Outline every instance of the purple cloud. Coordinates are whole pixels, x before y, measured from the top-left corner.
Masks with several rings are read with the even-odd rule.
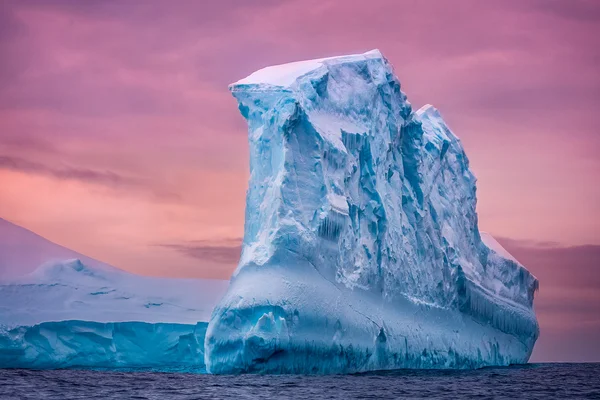
[[[178,252],[186,256],[209,262],[210,261],[231,266],[235,266],[240,259],[242,238],[236,238],[234,239],[225,239],[217,241],[201,240],[189,241],[178,243],[157,244],[158,246],[170,249]]]
[[[56,178],[64,180],[69,179],[95,183],[114,187],[127,186],[138,186],[142,183],[136,179],[123,176],[110,170],[98,171],[89,169],[66,166],[57,168],[15,157],[0,155],[0,168],[14,170],[14,171],[52,176]]]

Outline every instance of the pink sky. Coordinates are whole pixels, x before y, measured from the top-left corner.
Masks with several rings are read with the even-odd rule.
[[[600,184],[600,111],[600,5],[595,1],[416,1],[270,1],[250,2],[156,1],[156,2],[3,1],[0,9],[0,216],[75,250],[124,269],[143,274],[188,277],[227,278],[234,268],[243,225],[248,164],[246,126],[226,86],[262,67],[292,61],[380,49],[392,63],[414,108],[430,103],[436,106],[465,146],[478,181],[478,209],[481,228],[495,235],[542,279],[539,305],[549,326],[568,318],[600,333]],[[570,309],[558,315],[550,305],[566,296],[584,316],[575,320]],[[542,260],[554,251],[565,253],[565,262],[552,269]],[[565,268],[573,273],[569,280],[561,276]],[[583,311],[582,303],[596,305]]]

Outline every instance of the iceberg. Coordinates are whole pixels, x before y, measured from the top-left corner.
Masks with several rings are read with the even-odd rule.
[[[476,182],[460,140],[453,134],[434,107],[427,105],[414,113],[389,63],[377,49],[363,54],[327,58],[264,68],[229,86],[249,127],[250,165],[242,256],[225,295],[213,311],[205,337],[205,364],[210,373],[346,373],[403,368],[474,368],[526,363],[540,332],[532,303],[539,281],[490,236],[479,232],[476,210]]]
[[[228,281],[219,280],[158,278],[132,274],[61,247],[2,219],[3,242],[13,244],[8,246],[0,245],[0,255],[7,261],[5,265],[12,276],[0,279],[0,368],[67,368],[78,367],[101,368],[155,368],[160,369],[183,368],[204,371],[204,338],[210,313],[226,289]],[[31,262],[42,259],[50,260],[32,271],[22,274],[30,269]],[[75,256],[80,257],[61,261],[54,258],[62,256]]]

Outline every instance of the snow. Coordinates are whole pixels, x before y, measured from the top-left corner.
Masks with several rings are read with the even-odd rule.
[[[521,265],[481,237],[477,224],[475,179],[461,143],[432,105],[413,112],[388,61],[376,50],[360,55],[337,57],[265,68],[230,86],[242,114],[248,121],[251,165],[242,256],[227,291],[212,314],[206,334],[205,355],[207,370],[214,373],[266,372],[283,373],[345,373],[398,368],[470,368],[527,362],[539,332],[532,301],[539,282]]]
[[[75,320],[102,322],[122,322],[135,321],[153,323],[172,323],[195,324],[200,321],[208,321],[212,309],[227,287],[228,281],[214,280],[159,278],[136,275],[114,268],[110,270],[86,265],[77,259],[58,262],[51,262],[44,264],[29,274],[22,277],[0,281],[0,325],[11,327],[22,326],[30,326],[45,322]]]
[[[280,65],[271,66],[258,70],[247,77],[236,82],[231,86],[263,84],[285,87],[289,86],[294,83],[296,79],[330,62],[354,62],[360,60],[365,60],[371,58],[378,58],[382,56],[379,50],[373,50],[363,54],[350,55],[339,57],[332,57],[288,63]]]
[[[344,196],[333,194],[331,194],[331,193],[327,195],[327,199],[329,202],[332,208],[333,209],[343,214],[344,214],[348,215],[349,211],[348,204],[346,199]]]

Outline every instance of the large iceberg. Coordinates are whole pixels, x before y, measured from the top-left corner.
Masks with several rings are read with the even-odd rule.
[[[204,367],[204,336],[211,311],[227,287],[227,281],[215,280],[158,278],[132,274],[69,250],[4,220],[0,220],[0,253],[6,273],[0,280],[0,368],[67,368],[71,367],[122,368],[140,367],[165,369],[182,368],[202,371]],[[29,273],[33,262],[44,259],[50,260]],[[55,259],[65,256],[79,257],[62,261]]]
[[[539,282],[489,236],[478,232],[475,181],[460,140],[451,132],[435,108],[427,105],[414,113],[388,61],[376,50],[369,53],[300,62],[265,68],[229,86],[249,127],[250,175],[242,256],[225,295],[213,312],[205,339],[205,361],[209,373],[344,373],[397,368],[471,368],[527,362],[539,332],[532,301]]]

